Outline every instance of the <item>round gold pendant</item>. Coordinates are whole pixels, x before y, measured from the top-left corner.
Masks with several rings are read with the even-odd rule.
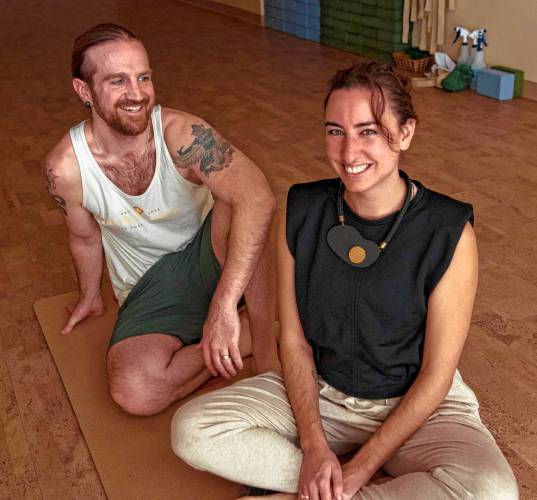
[[[142,213],[143,215],[144,211],[142,208],[135,206],[133,208],[137,213],[141,215]]]
[[[366,252],[364,248],[360,246],[354,246],[348,251],[348,256],[351,262],[355,264],[359,264],[363,262],[365,260],[366,256]]]

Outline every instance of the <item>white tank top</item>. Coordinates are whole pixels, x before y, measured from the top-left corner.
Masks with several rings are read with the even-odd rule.
[[[91,153],[84,132],[84,121],[70,130],[71,139],[81,173],[83,198],[82,206],[92,213],[101,228],[102,239],[108,270],[116,297],[120,305],[144,273],[163,255],[184,249],[194,237],[213,205],[212,195],[205,185],[197,185],[187,180],[176,171],[163,137],[160,106],[156,105],[151,114],[156,152],[156,166],[154,176],[147,190],[142,195],[130,195],[123,192],[104,174]]]

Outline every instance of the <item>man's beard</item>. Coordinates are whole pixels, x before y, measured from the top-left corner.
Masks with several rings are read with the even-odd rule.
[[[144,132],[147,128],[151,116],[152,106],[150,106],[150,99],[147,97],[140,101],[133,101],[124,99],[116,103],[113,112],[109,113],[104,111],[101,107],[97,99],[94,98],[94,108],[97,114],[112,128],[122,135],[135,136]],[[145,113],[141,116],[129,117],[127,111],[122,110],[123,112],[118,111],[120,107],[136,106],[141,105],[145,109]]]

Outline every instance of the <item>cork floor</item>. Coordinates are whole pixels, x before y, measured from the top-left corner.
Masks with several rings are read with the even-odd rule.
[[[69,68],[72,39],[94,23],[112,21],[131,27],[145,42],[152,59],[159,103],[201,115],[257,162],[269,179],[280,203],[290,183],[332,176],[324,160],[321,104],[327,79],[337,69],[349,64],[355,56],[171,0],[96,0],[92,2],[51,0],[1,0],[3,42],[0,46],[3,72],[0,82],[2,101],[0,180],[0,498],[72,498],[95,499],[106,497],[32,309],[35,300],[75,289],[76,284],[61,217],[45,192],[39,162],[68,128],[85,117],[84,110],[71,88]],[[419,89],[414,95],[421,120],[413,146],[402,162],[406,170],[429,187],[474,203],[481,264],[479,292],[469,339],[461,363],[461,372],[480,398],[483,416],[515,471],[523,499],[537,499],[537,227],[537,103],[523,100],[502,103],[467,92],[451,95],[435,89]]]

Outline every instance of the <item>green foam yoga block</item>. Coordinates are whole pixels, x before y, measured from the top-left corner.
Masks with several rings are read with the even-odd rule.
[[[505,72],[514,74],[515,76],[514,88],[513,97],[522,97],[524,89],[524,73],[523,71],[508,67],[499,65],[495,65],[490,68],[493,69]]]

